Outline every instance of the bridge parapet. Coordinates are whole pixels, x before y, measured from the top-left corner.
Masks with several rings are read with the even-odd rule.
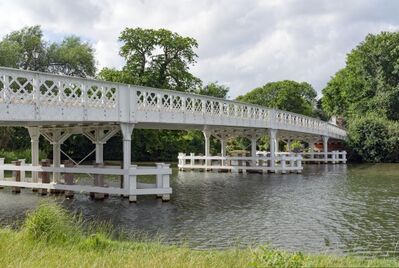
[[[288,112],[245,103],[195,94],[115,83],[98,80],[80,78],[21,70],[0,67],[0,122],[16,122],[20,121],[39,122],[71,122],[82,123],[89,122],[134,123],[169,124],[202,125],[222,127],[267,128],[300,132],[331,137],[345,140],[346,131],[336,126],[315,118]]]

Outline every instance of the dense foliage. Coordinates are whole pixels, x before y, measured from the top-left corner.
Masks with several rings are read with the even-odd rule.
[[[261,87],[256,88],[242,96],[238,96],[237,100],[250,103],[293,112],[310,116],[314,116],[316,113],[316,100],[317,94],[310,84],[305,82],[299,83],[294,81],[284,80],[285,81],[272,82],[268,83]]]
[[[94,76],[96,70],[94,56],[94,51],[89,44],[81,41],[79,37],[73,36],[65,37],[61,43],[47,43],[43,38],[43,34],[40,26],[33,26],[31,27],[26,27],[18,31],[12,32],[4,37],[0,42],[0,66],[25,69],[27,70],[42,71],[83,77]]]
[[[346,66],[334,75],[323,92],[322,107],[328,115],[339,115],[345,118],[350,136],[349,144],[352,148],[363,160],[376,162],[383,161],[399,161],[397,135],[399,126],[393,122],[399,121],[399,32],[383,32],[376,35],[370,35],[347,55]]]

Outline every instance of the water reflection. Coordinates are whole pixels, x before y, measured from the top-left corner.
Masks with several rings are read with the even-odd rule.
[[[97,220],[109,220],[117,227],[133,231],[144,232],[152,236],[160,235],[167,243],[187,243],[194,248],[225,247],[268,243],[280,248],[310,252],[351,253],[359,255],[393,255],[397,254],[399,211],[399,165],[308,165],[302,174],[246,174],[185,172],[181,173],[175,172],[171,183],[174,190],[171,202],[165,203],[151,197],[140,199],[138,204],[129,204],[126,200],[122,201],[119,197],[112,197],[103,202],[94,202],[83,194],[72,200],[57,199],[71,210],[81,212],[87,217]],[[35,207],[41,198],[27,191],[20,195],[13,195],[6,189],[0,193],[0,217],[3,223],[12,221],[22,217],[27,209]]]

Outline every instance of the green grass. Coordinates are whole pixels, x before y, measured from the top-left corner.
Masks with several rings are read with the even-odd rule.
[[[115,236],[108,225],[101,224],[96,226],[84,224],[82,217],[72,215],[57,205],[47,203],[41,205],[37,210],[28,214],[24,222],[19,230],[13,230],[9,228],[0,229],[0,267],[399,267],[399,261],[392,259],[376,259],[368,260],[350,257],[318,256],[310,256],[299,253],[287,253],[267,247],[223,250],[194,250],[184,246],[167,246],[157,242],[148,242],[127,240],[121,238],[117,240],[110,238]]]

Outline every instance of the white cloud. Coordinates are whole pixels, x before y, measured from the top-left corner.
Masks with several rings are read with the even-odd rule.
[[[235,97],[267,82],[288,79],[310,82],[319,92],[332,75],[345,64],[345,55],[369,33],[376,33],[383,30],[399,30],[399,18],[397,14],[399,3],[395,1],[362,0],[346,1],[313,0],[303,1],[296,0],[206,1],[186,1],[124,0],[114,1],[108,0],[56,1],[34,0],[28,1],[18,0],[10,1],[0,0],[0,9],[4,15],[0,17],[1,36],[27,25],[41,24],[48,39],[70,34],[75,34],[93,43],[99,66],[122,67],[123,59],[117,54],[120,46],[117,40],[119,34],[125,27],[166,28],[197,39],[199,43],[198,62],[191,70],[205,82],[218,81],[231,87],[231,96]]]

